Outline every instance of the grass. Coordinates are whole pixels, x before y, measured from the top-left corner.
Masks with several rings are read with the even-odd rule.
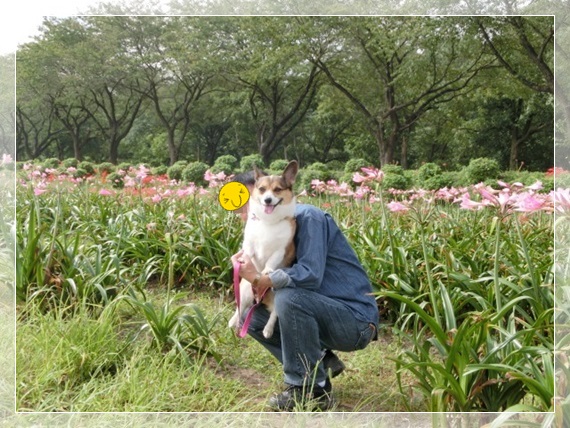
[[[17,333],[17,407],[18,411],[111,412],[266,412],[266,400],[283,385],[280,364],[252,338],[238,339],[226,325],[233,310],[232,304],[223,297],[204,292],[193,295],[191,302],[199,306],[209,320],[221,314],[211,334],[217,351],[223,357],[220,363],[210,356],[194,354],[188,363],[174,352],[161,352],[154,347],[149,333],[138,333],[144,319],[136,319],[136,313],[125,304],[114,312],[104,311],[97,319],[88,313],[77,313],[72,317],[54,315],[53,311],[42,315],[37,312],[38,308],[27,307],[29,317],[22,315]],[[402,397],[398,391],[394,365],[389,358],[398,353],[399,344],[393,341],[388,333],[361,352],[339,354],[347,367],[347,371],[334,380],[335,393],[339,402],[337,411],[350,412],[371,412],[404,411],[404,401],[410,397]],[[163,291],[155,290],[146,297],[158,306],[164,298]],[[417,402],[414,410],[423,410],[422,403]]]
[[[217,204],[212,194],[178,197],[179,187],[161,189],[166,199],[156,204],[149,199],[159,183],[102,194],[97,177],[80,185],[55,179],[44,184],[50,189],[21,187],[16,232],[18,314],[17,408],[22,411],[122,411],[261,412],[270,395],[282,388],[281,368],[260,345],[251,339],[238,340],[226,325],[233,311],[229,257],[239,248],[242,225]],[[422,192],[397,198],[408,211],[388,212],[384,202],[345,201],[333,194],[318,202],[336,218],[369,273],[382,307],[381,316],[395,325],[364,351],[340,355],[348,370],[333,382],[340,412],[461,411],[500,411],[517,402],[527,411],[550,411],[552,390],[552,217],[549,212],[519,213],[514,210],[521,201],[540,196],[508,190],[510,212],[485,188],[469,188],[471,204],[491,203],[484,210],[470,211]],[[540,195],[548,210],[552,201]]]

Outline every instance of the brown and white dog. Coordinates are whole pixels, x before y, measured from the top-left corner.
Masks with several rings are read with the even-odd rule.
[[[277,269],[291,266],[295,257],[295,248],[293,239],[296,231],[296,223],[294,218],[296,199],[292,189],[298,170],[298,165],[296,161],[291,161],[285,169],[282,175],[267,175],[255,168],[255,175],[256,183],[249,200],[248,217],[245,228],[243,247],[244,253],[248,255],[259,272],[263,274],[267,274]],[[240,305],[229,323],[230,327],[239,329],[241,314],[243,314],[253,305],[254,297],[251,284],[243,278],[240,283]],[[277,318],[273,305],[273,291],[269,289],[262,300],[270,313],[270,317],[263,331],[264,337],[268,338],[272,336]]]

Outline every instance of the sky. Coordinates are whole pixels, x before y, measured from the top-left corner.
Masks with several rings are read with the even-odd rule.
[[[88,7],[96,5],[102,1],[98,0],[13,0],[3,4],[0,11],[0,55],[10,54],[15,52],[18,45],[30,41],[33,36],[38,34],[38,29],[42,22],[44,16],[67,16],[80,14],[86,11]]]

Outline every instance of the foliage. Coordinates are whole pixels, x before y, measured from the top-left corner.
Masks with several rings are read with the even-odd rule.
[[[91,162],[87,161],[83,161],[78,163],[78,168],[79,168],[85,171],[87,173],[84,175],[93,174],[95,173],[95,167]]]
[[[394,357],[402,395],[407,396],[408,379],[415,379],[412,387],[422,395],[430,411],[498,411],[518,409],[550,411],[553,392],[553,267],[551,255],[552,213],[555,198],[562,204],[556,209],[568,209],[570,198],[567,190],[543,193],[539,182],[525,187],[502,182],[500,191],[484,185],[434,190],[391,190],[386,187],[386,176],[404,176],[366,167],[353,177],[360,187],[353,188],[344,183],[312,181],[310,194],[299,197],[302,202],[316,203],[328,211],[337,221],[369,273],[382,314],[407,346]],[[17,295],[22,319],[52,316],[73,319],[89,312],[94,319],[127,310],[136,317],[137,333],[149,338],[155,352],[175,356],[190,367],[206,355],[219,358],[215,330],[221,322],[216,316],[209,319],[199,308],[181,302],[189,296],[177,290],[183,286],[191,292],[207,289],[226,295],[231,278],[230,256],[239,250],[242,228],[237,217],[224,211],[216,201],[217,187],[200,188],[149,174],[147,167],[130,168],[123,177],[124,189],[116,190],[100,175],[79,179],[26,165],[20,172],[17,226]],[[159,290],[165,298],[160,302],[147,298],[152,290]],[[219,178],[209,174],[210,186],[220,186]]]
[[[353,173],[358,172],[360,171],[362,167],[368,167],[371,165],[366,160],[361,158],[356,158],[358,159],[351,159],[347,161],[344,168],[344,172],[347,173]]]
[[[432,178],[441,174],[442,170],[440,166],[434,163],[425,163],[425,164],[421,166],[418,170],[418,176],[419,180],[424,181],[426,181]]]
[[[217,173],[224,172],[227,174],[229,174],[236,170],[238,166],[238,161],[236,157],[232,155],[223,155],[218,157],[215,162],[211,169],[212,173]]]
[[[488,158],[479,158],[475,159],[472,159],[466,169],[466,175],[470,183],[473,184],[485,181],[489,179],[493,179],[497,177],[500,171],[498,162],[496,160]]]
[[[276,172],[283,172],[286,167],[288,163],[288,161],[283,159],[277,159],[272,162],[269,167],[270,170]]]
[[[244,18],[221,16],[79,16],[44,20],[41,37],[21,47],[17,60],[17,153],[23,159],[69,158],[120,161],[174,164],[177,160],[202,161],[211,165],[224,152],[241,159],[255,153],[263,158],[264,166],[281,157],[298,159],[301,164],[343,162],[352,157],[367,160],[369,164],[382,165],[399,161],[405,169],[430,161],[459,170],[475,157],[488,156],[497,159],[502,169],[544,170],[554,162],[550,149],[553,138],[552,66],[552,17],[471,17],[467,16],[407,17],[326,16],[309,18],[259,16]],[[233,165],[225,164],[212,170],[234,172]],[[496,52],[483,34],[491,34]],[[401,43],[400,34],[408,35],[407,43]],[[533,59],[532,51],[544,54]]]
[[[172,180],[180,180],[182,179],[182,175],[184,171],[188,164],[188,162],[186,161],[178,161],[172,165],[167,169],[167,173],[168,177]]]
[[[97,168],[96,168],[99,174],[107,173],[111,173],[115,171],[116,167],[116,166],[109,162],[103,162],[98,165]]]
[[[256,166],[263,169],[264,165],[262,156],[258,154],[251,154],[253,155],[248,155],[243,157],[240,161],[240,170],[243,171],[250,171],[254,169],[254,166]],[[226,171],[229,172],[231,171]]]
[[[202,162],[192,162],[185,166],[181,174],[181,178],[186,181],[194,183],[199,186],[205,185],[204,175],[209,168],[209,166]]]
[[[302,169],[297,180],[300,184],[299,183],[300,188],[305,189],[309,189],[313,180],[326,181],[331,178],[331,173],[326,165],[322,163],[316,162]]]

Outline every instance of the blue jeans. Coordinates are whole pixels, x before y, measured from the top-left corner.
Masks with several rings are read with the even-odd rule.
[[[320,360],[324,349],[330,349],[349,352],[365,348],[374,336],[377,327],[373,324],[357,320],[351,311],[345,304],[312,291],[300,288],[282,288],[275,291],[275,309],[279,318],[273,336],[267,339],[261,334],[270,314],[263,305],[257,308],[252,318],[248,333],[265,347],[283,364],[285,383],[292,385],[309,385],[313,382],[319,383],[326,380],[327,374]]]

